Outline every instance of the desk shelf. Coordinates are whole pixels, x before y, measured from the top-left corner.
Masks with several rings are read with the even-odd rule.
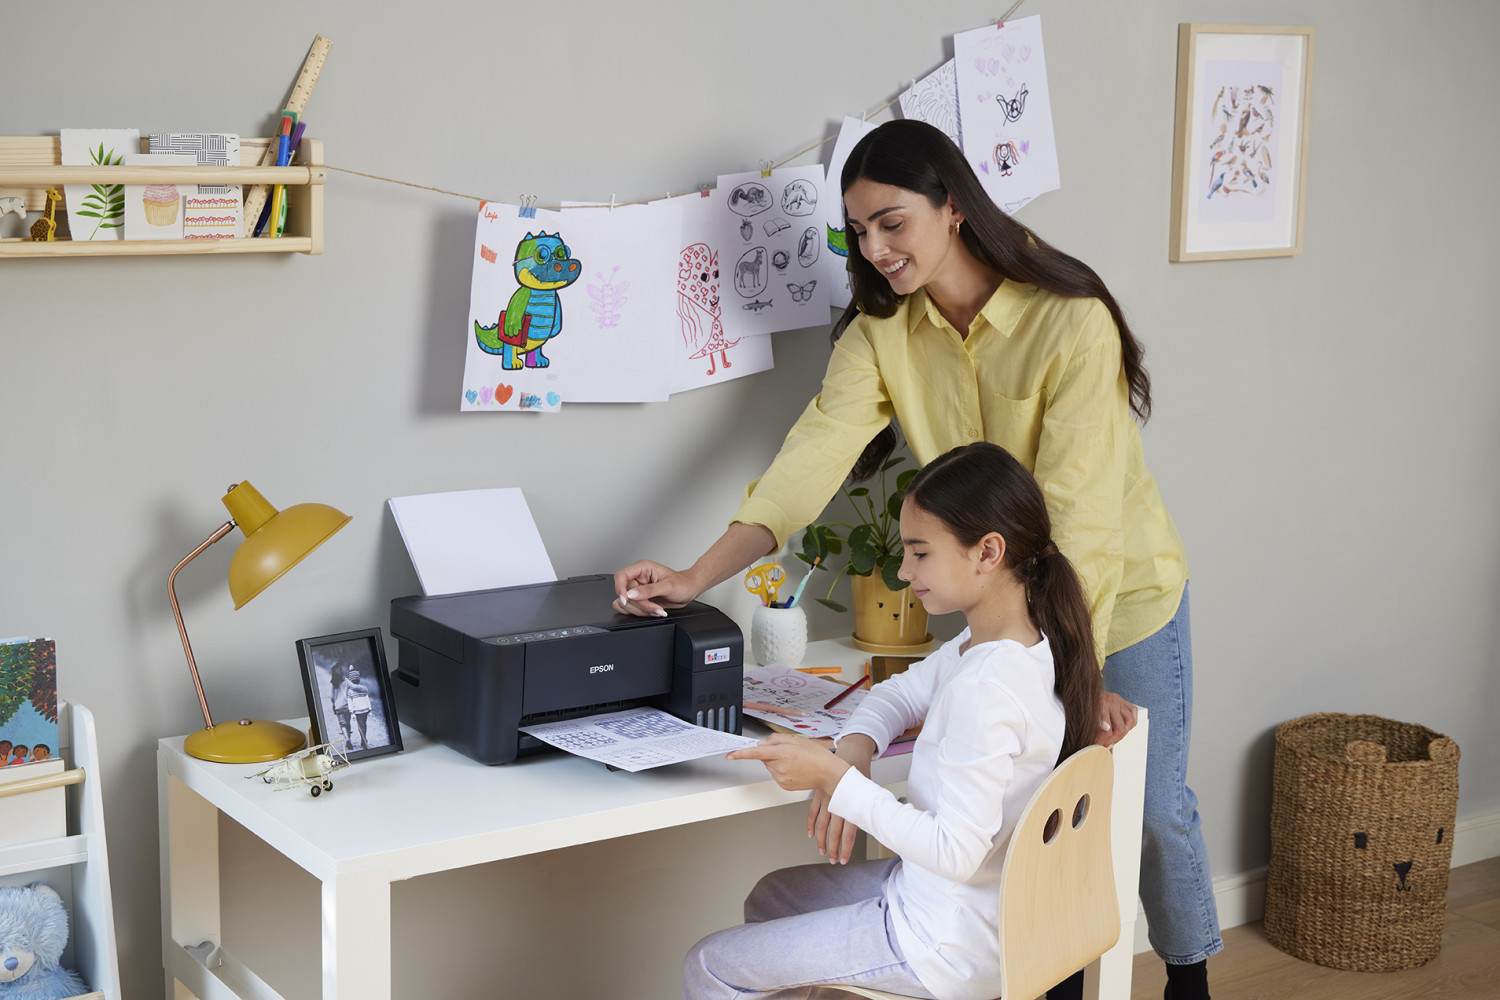
[[[71,879],[70,935],[68,948],[72,955],[71,965],[95,991],[74,1000],[117,1000],[120,996],[118,962],[105,836],[99,756],[93,716],[83,705],[58,700],[58,731],[59,755],[73,768],[83,770],[83,780],[66,787],[69,835],[0,847],[0,877],[6,885],[28,884],[40,878],[65,890],[64,882]],[[67,870],[68,874],[58,877],[57,870]]]
[[[295,152],[292,165],[284,167],[71,166],[61,166],[61,138],[0,136],[0,197],[23,196],[29,214],[45,211],[46,187],[103,182],[122,184],[178,183],[249,185],[279,183],[287,186],[287,229],[282,237],[176,240],[115,240],[32,242],[29,237],[0,239],[0,258],[251,253],[286,253],[321,254],[323,242],[323,191],[326,178],[321,140],[304,137]],[[240,138],[241,160],[257,165],[273,140],[266,138]],[[142,137],[142,152],[149,141]],[[70,229],[75,221],[69,214]]]

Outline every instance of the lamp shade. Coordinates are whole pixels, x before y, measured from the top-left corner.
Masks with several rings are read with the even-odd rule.
[[[232,558],[228,574],[229,589],[236,609],[243,606],[351,520],[350,516],[328,505],[313,503],[296,504],[278,512],[249,482],[242,482],[225,493],[223,501],[232,518],[246,536]]]

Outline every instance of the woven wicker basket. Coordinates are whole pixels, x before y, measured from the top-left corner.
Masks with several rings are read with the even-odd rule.
[[[1273,945],[1294,956],[1334,969],[1389,971],[1423,964],[1438,954],[1442,938],[1457,797],[1459,749],[1452,740],[1427,728],[1374,716],[1321,713],[1285,722],[1276,729],[1271,818],[1271,854],[1266,894],[1265,931]]]

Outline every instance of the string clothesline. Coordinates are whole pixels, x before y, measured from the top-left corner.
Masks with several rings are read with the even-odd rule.
[[[346,168],[325,164],[325,169],[354,175],[380,181],[484,203],[497,200],[464,193]],[[838,132],[814,143],[773,165],[766,161],[762,161],[762,169],[768,172],[784,166],[836,139]],[[571,207],[604,207],[613,208],[647,204],[657,199],[651,198],[627,202],[615,202],[612,195],[610,202],[596,205],[579,205]],[[996,22],[997,27],[1003,26],[1026,0],[1016,0]],[[899,95],[874,111],[862,115],[862,120],[867,121],[894,106],[900,99]],[[544,210],[561,211],[561,206],[542,206]]]

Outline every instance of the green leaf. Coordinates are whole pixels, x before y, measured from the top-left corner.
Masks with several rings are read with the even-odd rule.
[[[880,471],[883,473],[891,468],[904,462],[905,460],[904,456],[898,456],[887,460],[883,465]]]
[[[97,212],[81,210],[74,213],[77,215],[82,217],[99,218],[103,217]]]
[[[858,487],[849,491],[848,494],[851,497],[861,497],[866,496],[870,493],[867,487]]]
[[[904,497],[898,492],[887,498],[886,508],[886,512],[889,517],[899,520],[901,510]]]
[[[815,559],[827,556],[826,546],[822,541],[822,536],[815,526],[811,526],[803,533],[802,544],[802,551],[799,556],[810,564]]]
[[[817,602],[837,612],[843,613],[848,611],[847,607],[833,600],[824,598],[817,598]]]
[[[898,592],[907,588],[909,583],[900,579],[898,575],[900,568],[900,561],[892,560],[881,567],[881,577],[888,588],[894,592]]]
[[[867,546],[851,547],[850,562],[850,570],[857,575],[867,575],[871,573],[876,564],[878,554],[874,548]]]
[[[910,483],[916,476],[920,470],[910,469],[900,473],[896,482],[896,492],[904,494]]]

